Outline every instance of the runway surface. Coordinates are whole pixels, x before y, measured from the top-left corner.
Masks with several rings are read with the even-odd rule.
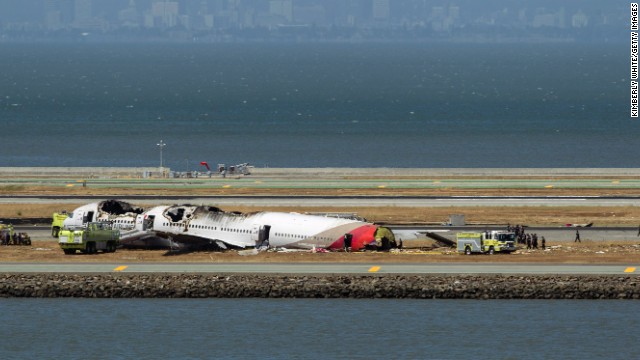
[[[542,173],[530,168],[528,173],[509,175],[508,169],[493,169],[493,171],[458,174],[454,169],[450,172],[418,173],[378,170],[360,174],[355,170],[338,172],[332,171],[318,173],[312,172],[300,172],[301,168],[281,172],[277,175],[256,173],[248,176],[210,177],[206,176],[183,178],[116,178],[108,176],[79,175],[75,177],[71,174],[65,178],[59,178],[23,175],[19,177],[3,177],[10,174],[0,170],[0,184],[8,185],[106,188],[113,187],[136,188],[172,188],[187,189],[220,188],[270,189],[281,188],[295,189],[302,188],[325,189],[426,189],[459,188],[487,189],[496,188],[525,189],[556,189],[569,188],[573,189],[588,188],[611,189],[640,188],[640,173],[637,168],[630,172],[601,171],[607,169],[602,169],[580,174],[556,174],[552,172]]]
[[[81,273],[252,273],[269,274],[530,274],[637,274],[636,267],[640,268],[640,261],[636,264],[618,265],[548,264],[516,264],[512,263],[472,264],[451,263],[419,264],[246,264],[158,263],[151,264],[103,263],[86,264],[50,263],[0,263],[0,271],[10,273],[33,273],[48,272]],[[554,172],[536,170],[538,176],[550,176],[546,179],[390,179],[372,180],[350,179],[288,178],[272,179],[249,177],[237,179],[185,179],[109,180],[91,179],[85,184],[89,187],[173,188],[188,189],[221,188],[294,189],[308,188],[325,189],[388,189],[390,194],[395,189],[440,189],[447,188],[492,189],[509,188],[532,189],[556,189],[561,188],[640,189],[639,173],[614,172],[605,169],[596,174],[611,178],[591,179],[553,179]],[[115,198],[142,206],[177,203],[208,204],[224,207],[241,203],[246,206],[365,207],[499,207],[538,206],[542,207],[575,206],[589,207],[612,206],[639,206],[640,200],[638,196],[456,196],[280,196],[116,196]],[[84,204],[114,197],[70,196],[0,196],[0,204],[24,203]],[[638,228],[580,228],[582,240],[638,240]],[[82,186],[77,179],[59,179],[51,181],[10,179],[1,181],[6,185],[27,185]],[[576,228],[541,228],[528,230],[558,241],[573,241]],[[455,229],[449,227],[447,237],[455,237]],[[446,170],[443,174],[433,173],[434,176],[457,175]],[[41,229],[43,237],[50,239],[47,229]],[[595,172],[586,171],[583,175],[590,175]],[[417,229],[402,229],[412,231]]]
[[[316,264],[231,264],[171,263],[137,264],[115,263],[72,264],[52,263],[0,263],[0,272],[11,273],[222,273],[293,274],[352,274],[356,275],[373,274],[499,274],[509,275],[522,274],[530,275],[534,274],[543,275],[562,274],[607,275],[630,275],[640,274],[640,261],[636,264],[622,265],[543,264],[470,264],[450,263],[428,264],[354,264],[338,263]]]

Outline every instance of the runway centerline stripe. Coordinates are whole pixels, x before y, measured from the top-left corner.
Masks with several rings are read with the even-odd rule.
[[[368,271],[369,272],[377,272],[381,269],[380,268],[379,266],[375,266],[371,267]]]
[[[631,273],[635,272],[636,268],[634,267],[628,267],[623,271],[626,273]]]
[[[128,266],[118,266],[120,267],[116,267],[113,271],[118,272],[125,270]]]

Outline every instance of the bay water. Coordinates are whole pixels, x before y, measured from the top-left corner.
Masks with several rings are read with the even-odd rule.
[[[163,165],[178,171],[199,169],[199,162],[235,164],[246,162],[261,167],[638,167],[637,144],[640,122],[629,117],[628,49],[624,43],[452,44],[418,43],[310,44],[150,44],[0,44],[0,144],[0,166],[160,166],[159,140],[165,141]]]
[[[4,359],[42,358],[96,359],[127,358],[146,359],[169,358],[196,359],[210,358],[233,359],[326,359],[331,358],[370,359],[375,358],[418,359],[632,359],[640,357],[640,346],[635,335],[640,324],[640,303],[633,301],[490,300],[486,301],[467,300],[317,299],[84,299],[63,298],[59,299],[0,299],[2,314],[0,356]]]

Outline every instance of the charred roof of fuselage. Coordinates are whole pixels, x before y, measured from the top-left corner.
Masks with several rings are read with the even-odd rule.
[[[166,214],[171,220],[173,222],[177,222],[182,221],[185,215],[185,206],[176,206],[168,209],[167,208]]]
[[[213,218],[221,216],[234,216],[240,218],[249,216],[255,214],[255,212],[248,213],[244,213],[237,211],[230,211],[228,212],[214,206],[207,206],[203,205],[197,206],[187,204],[181,205],[174,205],[167,208],[164,213],[172,222],[176,222],[198,218]]]
[[[201,216],[224,215],[239,215],[243,216],[244,214],[238,211],[225,211],[216,206],[208,206],[202,205],[196,207],[193,211],[193,215],[197,216]]]
[[[118,200],[113,199],[109,199],[104,201],[99,204],[100,208],[99,210],[107,213],[116,215],[120,215],[128,213],[133,213],[140,214],[144,212],[144,209],[137,207],[132,206],[131,204]]]

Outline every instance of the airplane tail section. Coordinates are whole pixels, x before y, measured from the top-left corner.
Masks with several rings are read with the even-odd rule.
[[[388,250],[392,248],[397,248],[395,237],[392,231],[388,228],[372,224],[365,224],[348,232],[351,238],[351,250],[356,251],[368,248],[382,250]],[[345,236],[343,236],[330,246],[331,249],[340,249],[345,247]]]

